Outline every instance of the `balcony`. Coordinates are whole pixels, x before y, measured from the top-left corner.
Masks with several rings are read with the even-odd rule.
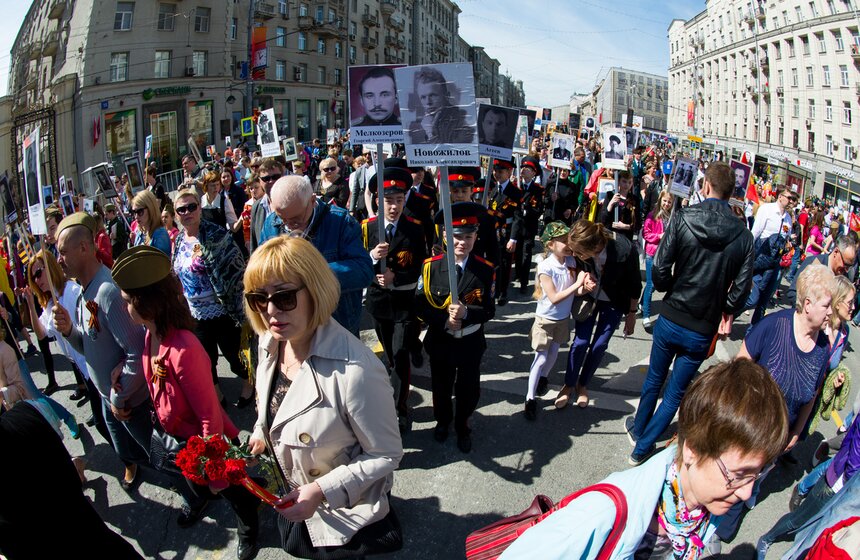
[[[254,9],[254,15],[255,19],[259,19],[266,20],[274,18],[276,14],[276,8],[274,4],[272,4],[261,2],[256,2]]]
[[[369,36],[362,38],[361,43],[362,47],[366,49],[371,49],[376,48],[378,44],[378,40],[374,37]]]
[[[860,46],[856,43],[851,45],[851,53],[852,59],[856,62],[860,61]]]
[[[767,100],[769,100],[771,95],[770,89],[767,85],[762,88],[762,96]]]
[[[380,5],[380,9],[383,16],[387,17],[393,14],[397,9],[397,3],[393,0],[381,0]]]
[[[60,19],[64,13],[66,8],[66,0],[51,0],[49,4],[48,12],[47,17],[50,19]]]
[[[756,102],[757,102],[759,98],[759,90],[753,87],[750,91],[750,95],[755,103]]]
[[[776,90],[777,96],[783,96],[784,94],[784,89],[782,86],[778,86]]]
[[[756,20],[755,16],[753,11],[749,11],[744,17],[744,22],[751,26],[755,24]]]
[[[388,22],[389,26],[392,30],[401,31],[405,30],[405,19],[402,15],[394,14],[389,17]]]
[[[379,25],[379,21],[376,15],[368,13],[364,13],[362,16],[362,23],[370,27],[374,27]]]
[[[316,23],[311,16],[298,16],[297,20],[299,30],[305,31],[309,31],[313,29]]]
[[[754,9],[755,16],[758,21],[761,22],[765,21],[766,17],[765,11],[763,7],[759,7]]]
[[[754,59],[750,59],[748,63],[748,67],[750,71],[754,73],[757,70],[758,66],[755,60]]]
[[[333,22],[315,22],[312,28],[320,37],[329,38],[340,38],[343,34],[343,28],[335,21]]]
[[[388,46],[392,47],[396,47],[397,39],[397,37],[393,35],[386,35],[385,40],[385,44]]]
[[[30,43],[29,48],[29,52],[28,52],[30,60],[36,60],[41,57],[42,45],[41,41],[36,40]]]
[[[42,42],[42,56],[51,56],[55,55],[58,49],[59,45],[59,32],[55,30],[48,33],[45,37]]]
[[[436,39],[447,45],[448,41],[449,43],[449,38],[447,34],[438,29],[436,29],[435,34]]]
[[[759,58],[759,64],[761,68],[762,71],[766,73],[769,71],[769,59],[767,56],[763,56]]]

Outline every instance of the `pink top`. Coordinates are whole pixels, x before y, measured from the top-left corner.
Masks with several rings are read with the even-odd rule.
[[[820,228],[816,225],[811,227],[809,238],[813,240],[818,246],[823,246],[824,241],[824,237],[823,233]],[[821,254],[821,250],[814,248],[816,247],[808,246],[805,254],[813,256]]]
[[[661,220],[656,220],[654,217],[654,211],[647,216],[643,226],[643,235],[645,242],[645,251],[647,256],[653,257],[655,254],[658,247],[664,231],[664,222]]]
[[[145,349],[143,363],[144,374],[158,419],[166,433],[185,439],[195,435],[206,436],[221,433],[232,439],[237,436],[239,432],[219,403],[211,376],[211,362],[200,341],[190,330],[172,329],[161,342],[156,358],[151,358],[151,334],[147,331],[145,338]],[[153,372],[153,362],[158,364]]]

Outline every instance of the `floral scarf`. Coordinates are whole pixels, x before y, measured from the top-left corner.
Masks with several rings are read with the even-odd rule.
[[[704,508],[689,510],[682,496],[677,466],[674,460],[667,473],[657,511],[657,519],[672,544],[674,558],[681,560],[696,560],[700,557],[705,547],[704,536],[710,521],[710,513]]]

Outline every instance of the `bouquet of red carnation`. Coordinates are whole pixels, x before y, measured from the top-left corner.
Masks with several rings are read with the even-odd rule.
[[[180,450],[177,454],[175,463],[185,477],[198,485],[211,485],[216,488],[224,489],[230,485],[240,485],[269,505],[282,508],[292,506],[292,502],[280,505],[275,505],[280,499],[252,480],[246,471],[246,461],[257,458],[240,448],[231,444],[219,433],[205,438],[194,436],[189,439],[184,449]]]

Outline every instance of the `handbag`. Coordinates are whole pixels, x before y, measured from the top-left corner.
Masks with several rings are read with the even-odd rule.
[[[151,466],[157,470],[182,474],[181,470],[175,463],[177,453],[186,446],[187,441],[179,439],[165,432],[163,428],[153,412],[153,427],[150,444],[149,457]]]
[[[581,296],[575,296],[572,304],[571,315],[576,322],[581,322],[586,320],[592,316],[596,310],[597,304],[596,298],[590,294],[584,294]],[[582,269],[588,272],[595,273],[594,267],[587,262],[576,258],[577,265],[577,269]],[[598,285],[593,293],[599,293],[602,276],[598,278]]]
[[[467,560],[495,560],[525,531],[543,520],[552,513],[561,509],[577,498],[589,492],[601,492],[612,500],[616,508],[616,514],[612,529],[597,556],[597,560],[608,560],[615,548],[626,526],[627,518],[627,503],[623,492],[613,484],[599,483],[582,489],[567,496],[554,506],[548,497],[541,495],[536,496],[529,508],[517,515],[506,518],[471,533],[467,536],[465,546]]]

